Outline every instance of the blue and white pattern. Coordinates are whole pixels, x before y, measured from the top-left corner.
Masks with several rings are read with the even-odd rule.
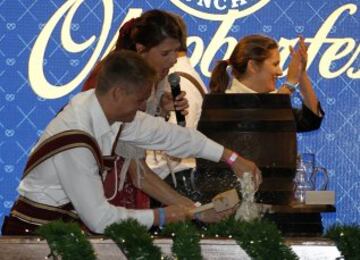
[[[323,214],[323,222],[326,228],[335,222],[344,223],[360,223],[360,152],[359,148],[360,108],[359,39],[360,31],[359,0],[318,1],[314,0],[294,1],[282,0],[239,0],[235,1],[205,0],[159,0],[129,1],[69,0],[65,1],[53,0],[46,1],[32,0],[0,0],[0,204],[0,225],[4,215],[8,213],[17,195],[16,188],[19,183],[28,153],[49,121],[68,100],[81,89],[81,84],[96,61],[107,51],[124,19],[150,9],[157,8],[172,11],[181,15],[187,23],[189,33],[190,53],[192,61],[207,83],[209,74],[214,65],[215,61],[229,55],[230,47],[242,36],[254,33],[266,33],[288,46],[286,39],[295,39],[297,35],[302,34],[310,44],[308,71],[318,96],[326,113],[326,117],[319,131],[298,136],[300,152],[312,152],[316,154],[317,164],[326,167],[330,174],[330,189],[336,191],[336,213]],[[295,97],[294,102],[299,103]],[[286,61],[286,55],[282,58]]]

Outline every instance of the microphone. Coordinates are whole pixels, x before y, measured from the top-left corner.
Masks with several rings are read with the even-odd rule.
[[[168,77],[168,81],[170,84],[172,94],[174,102],[175,102],[175,98],[181,93],[180,86],[180,77],[175,73],[170,73]],[[176,118],[178,126],[179,125],[185,127],[186,124],[185,117],[182,113],[181,115],[181,111],[175,110]]]

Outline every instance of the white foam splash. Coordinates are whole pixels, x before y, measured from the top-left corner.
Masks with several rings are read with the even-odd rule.
[[[242,198],[241,203],[239,207],[236,212],[235,217],[236,220],[249,221],[257,219],[262,218],[265,212],[265,210],[260,204],[256,204],[255,201],[255,195],[256,191],[254,183],[252,179],[252,174],[248,172],[245,172],[241,178],[238,178],[239,183],[240,182]]]

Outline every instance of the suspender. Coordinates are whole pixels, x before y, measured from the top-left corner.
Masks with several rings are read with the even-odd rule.
[[[96,141],[92,136],[85,132],[80,130],[69,130],[57,134],[47,139],[37,147],[31,155],[25,167],[23,178],[33,169],[41,163],[51,157],[59,153],[70,149],[82,147],[87,148],[92,152],[99,166],[100,172],[102,172],[103,166],[103,161],[101,152],[99,147]]]
[[[122,131],[125,124],[126,123],[122,123],[119,129],[114,142],[112,147],[111,154],[111,155],[115,155],[115,152],[119,137]]]
[[[102,160],[103,164],[101,169],[100,170],[100,175],[102,175],[101,173],[105,170],[107,171],[113,168],[114,166],[114,161],[115,161],[117,157],[115,153],[116,148],[118,141],[120,135],[124,126],[124,124],[121,124],[112,147],[111,151],[111,155],[107,156],[102,156]]]
[[[84,131],[80,130],[68,130],[57,134],[47,139],[38,146],[34,151],[29,158],[24,170],[24,173],[22,179],[27,176],[30,171],[43,162],[53,156],[59,153],[70,149],[83,147],[89,149],[92,153],[99,167],[99,172],[100,174],[105,170],[109,169],[113,167],[113,163],[117,142],[123,128],[124,124],[123,123],[120,127],[115,139],[111,152],[111,156],[103,156],[97,142],[91,135]]]
[[[85,132],[80,130],[69,130],[57,134],[47,139],[36,148],[29,158],[25,168],[23,178],[28,175],[30,171],[43,162],[53,156],[59,153],[73,148],[77,148],[81,147],[89,149],[92,153],[99,166],[99,174],[101,175],[104,169],[113,167],[113,156],[109,156],[109,158],[102,158],[101,151],[96,141],[92,136]],[[23,225],[27,229],[32,231],[36,226],[47,223],[54,220],[59,219],[66,221],[72,220],[81,222],[76,213],[72,212],[73,208],[71,202],[68,203],[59,207],[56,207],[32,201],[22,196],[20,196],[15,203],[8,218],[8,231],[11,233],[18,229],[22,232],[27,233],[22,229]],[[122,128],[121,126],[116,137],[112,152],[114,152],[115,147]],[[15,228],[16,225],[20,225],[20,228]],[[14,221],[14,225],[10,224]]]
[[[183,77],[189,80],[197,89],[200,93],[203,98],[206,94],[200,83],[191,75],[185,72],[177,71],[175,73],[182,77]]]

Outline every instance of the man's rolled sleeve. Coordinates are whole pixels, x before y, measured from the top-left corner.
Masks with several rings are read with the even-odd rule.
[[[206,158],[209,160],[216,162],[220,161],[222,155],[224,150],[224,147],[210,139],[207,139],[207,140],[201,155],[202,158]]]
[[[133,218],[137,220],[140,223],[146,226],[148,229],[153,225],[154,221],[154,214],[153,210],[149,209],[149,210],[142,209],[144,210],[128,210],[129,214]]]

